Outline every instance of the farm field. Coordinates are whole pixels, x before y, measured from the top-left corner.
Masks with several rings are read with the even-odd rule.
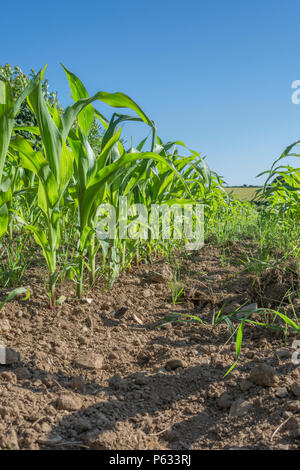
[[[232,194],[236,196],[241,200],[252,201],[255,197],[256,193],[259,188],[260,187],[225,187],[225,189],[228,194]]]
[[[189,149],[182,141],[163,142],[153,121],[132,98],[122,93],[96,92],[92,97],[75,74],[63,66],[74,102],[64,110],[48,90],[44,78],[45,68],[31,78],[7,66],[0,70],[0,265],[0,449],[86,449],[161,450],[208,449],[299,449],[300,425],[300,355],[299,348],[300,332],[300,226],[300,170],[284,163],[298,143],[286,147],[266,174],[259,201],[266,205],[262,212],[249,202],[256,188],[224,188],[224,183],[198,151]],[[129,121],[145,127],[145,139],[129,147],[121,132]],[[103,103],[111,108],[111,115],[105,116],[98,109]],[[233,189],[237,199],[227,192]]]
[[[287,291],[293,292],[299,279],[292,270],[283,276],[279,268],[264,270],[257,276],[244,270],[240,259],[257,246],[246,243],[227,243],[223,246],[206,245],[199,253],[181,259],[182,282],[187,286],[178,304],[174,306],[167,281],[171,267],[165,260],[157,259],[151,265],[143,263],[122,274],[111,290],[106,291],[99,282],[90,295],[89,300],[75,301],[71,286],[63,285],[59,292],[67,296],[67,301],[53,312],[46,307],[47,299],[40,281],[44,272],[34,267],[29,270],[24,281],[32,291],[31,301],[26,303],[16,300],[5,305],[1,317],[2,337],[10,347],[21,355],[13,364],[2,366],[0,375],[2,448],[39,449],[251,449],[299,449],[297,414],[300,410],[299,389],[300,370],[292,362],[292,342],[299,337],[295,331],[285,335],[284,331],[249,325],[245,328],[242,352],[238,365],[228,376],[223,377],[235,360],[235,342],[229,341],[230,335],[226,322],[214,322],[217,312],[225,305],[223,313],[229,315],[245,303],[275,308],[281,303],[281,310],[294,319],[291,302],[284,296]],[[176,312],[192,314],[202,319],[204,323],[175,323],[156,328],[157,321]],[[114,318],[111,313],[125,307],[129,308],[122,318]],[[253,314],[253,321],[267,320],[263,314]],[[228,254],[226,264],[222,264],[222,251],[225,247]],[[299,298],[293,298],[293,308],[299,313]],[[289,417],[291,421],[276,434],[277,428]],[[281,324],[269,314],[274,327]],[[163,273],[159,283],[153,273]]]

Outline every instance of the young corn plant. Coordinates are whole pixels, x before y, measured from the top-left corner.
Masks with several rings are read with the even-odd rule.
[[[116,132],[117,125],[124,120],[130,120],[129,116],[123,117],[114,113],[110,123],[98,112],[106,131],[101,142],[101,153],[96,156],[88,141],[88,133],[94,118],[94,110],[90,104],[78,115],[78,129],[71,132],[68,138],[68,142],[72,149],[75,157],[74,167],[75,173],[75,183],[72,193],[78,207],[79,244],[77,262],[71,268],[72,277],[76,279],[77,287],[77,296],[81,297],[83,293],[83,278],[86,252],[88,256],[88,263],[90,282],[90,286],[94,285],[96,277],[96,268],[95,259],[101,243],[95,237],[95,232],[98,221],[98,207],[104,200],[109,179],[115,179],[117,172],[120,172],[120,167],[114,168],[111,174],[107,173],[105,179],[101,185],[95,188],[94,193],[89,195],[89,199],[94,198],[89,211],[89,217],[83,218],[89,203],[87,196],[89,185],[94,181],[96,175],[101,176],[101,172],[107,172],[108,166],[116,160],[116,155],[113,156],[113,150],[117,145],[121,150],[122,146],[119,141],[120,131]],[[138,112],[143,118],[131,118],[153,125],[147,117],[131,99],[125,95],[119,93],[112,96],[107,102],[108,94],[104,95],[107,103],[112,105],[128,107]],[[74,101],[82,99],[88,99],[88,93],[81,81],[64,66]],[[113,99],[118,95],[118,103]]]
[[[223,322],[228,324],[231,334],[230,339],[235,336],[236,347],[235,352],[235,360],[231,367],[227,371],[224,375],[225,378],[237,365],[242,349],[244,326],[248,324],[254,325],[281,331],[286,334],[287,329],[291,328],[299,334],[300,334],[300,330],[299,321],[296,315],[295,321],[290,318],[286,315],[276,310],[271,309],[259,308],[246,310],[240,311],[241,307],[229,314],[223,314],[223,306],[213,320],[213,327]],[[186,313],[174,312],[169,315],[158,322],[157,326],[159,327],[176,322],[197,322],[203,324],[204,322],[199,316]],[[254,314],[261,314],[266,319],[270,313],[273,317],[273,322],[252,320],[250,316]],[[283,326],[274,324],[274,319],[279,318],[283,321]],[[238,322],[238,326],[234,325]]]
[[[143,152],[137,149],[126,152],[120,140],[121,130],[117,128],[122,122],[137,121],[147,124],[152,129],[152,139],[151,150],[155,150],[155,125],[132,99],[121,93],[112,94],[101,92],[88,99],[88,94],[82,82],[72,73],[64,67],[69,83],[73,98],[77,103],[84,102],[90,103],[95,99],[104,102],[112,107],[128,108],[138,116],[131,116],[114,113],[109,123],[98,111],[97,115],[106,129],[101,142],[101,152],[97,157],[89,144],[87,136],[91,124],[94,118],[94,109],[88,106],[84,110],[85,119],[81,119],[82,112],[78,116],[78,128],[70,132],[67,140],[73,151],[76,183],[72,194],[78,206],[79,247],[78,252],[79,265],[77,269],[73,269],[77,282],[77,295],[81,298],[83,291],[84,256],[88,251],[88,263],[90,275],[90,284],[93,285],[95,281],[95,257],[100,245],[104,248],[104,241],[97,241],[95,236],[99,217],[99,206],[103,203],[110,203],[116,210],[116,220],[119,221],[119,197],[128,195],[137,187],[146,166],[158,164],[166,166],[184,182],[183,178],[172,163],[165,157],[158,155],[155,151]],[[117,250],[119,243],[118,237],[114,236],[112,245],[106,247],[108,255],[115,266],[119,264]],[[122,181],[126,181],[125,187]]]
[[[78,100],[60,115],[56,108],[52,109],[46,103],[42,90],[42,81],[45,68],[35,78],[35,86],[28,90],[28,102],[37,119],[38,127],[42,142],[43,152],[35,151],[25,139],[19,136],[13,137],[10,143],[10,147],[13,151],[18,153],[22,166],[35,174],[38,178],[38,205],[43,215],[45,226],[27,225],[27,229],[33,232],[36,242],[41,246],[49,271],[49,290],[50,308],[56,308],[55,287],[57,278],[56,267],[57,250],[60,242],[60,224],[61,210],[64,204],[64,195],[73,174],[73,165],[74,155],[67,143],[67,137],[80,112],[79,125],[86,133],[89,128],[93,110],[89,105],[97,99],[116,106],[123,106],[132,101],[127,97],[119,93],[111,94],[103,92],[99,92],[91,98],[83,98]],[[91,208],[100,191],[98,169],[94,167],[92,173],[92,177],[90,181],[92,187],[88,187],[83,196],[84,203],[81,209],[88,211],[83,216],[81,227],[85,237],[89,232],[87,222],[89,218]],[[138,106],[132,102],[138,113],[143,114]]]
[[[26,288],[20,287],[9,292],[4,299],[0,303],[0,311],[6,303],[13,300],[14,298],[23,294],[25,294],[25,297],[22,297],[21,300],[26,300],[28,299],[30,295],[30,290],[29,292]]]
[[[8,216],[8,209],[7,204],[11,199],[12,195],[11,186],[11,179],[8,177],[4,177],[4,166],[15,122],[15,118],[20,108],[22,103],[26,98],[38,85],[38,77],[34,77],[17,100],[13,100],[12,91],[9,83],[0,77],[0,238],[4,235],[7,229],[9,217]]]
[[[31,257],[28,251],[24,253],[24,247],[28,239],[29,234],[25,233],[19,232],[18,236],[15,241],[14,245],[11,245],[10,240],[8,244],[3,244],[3,250],[0,244],[0,283],[4,288],[8,286],[14,286],[18,284],[22,278],[31,261]]]
[[[55,294],[56,276],[56,255],[60,240],[60,222],[61,208],[63,204],[63,196],[73,172],[73,156],[65,141],[67,135],[79,111],[68,108],[66,113],[60,118],[56,109],[51,110],[47,105],[42,92],[42,81],[45,69],[36,76],[38,84],[28,95],[28,103],[36,116],[43,147],[43,153],[39,151],[34,151],[30,144],[23,138],[19,136],[11,138],[10,148],[18,154],[22,166],[36,175],[39,181],[37,189],[38,205],[43,215],[44,225],[26,225],[27,229],[33,232],[36,242],[41,246],[49,271],[49,288],[48,292],[51,308],[55,308],[56,302]]]
[[[103,202],[111,204],[116,210],[117,220],[120,216],[119,197],[126,196],[131,203],[140,203],[145,205],[150,213],[152,203],[179,204],[203,201],[209,197],[210,190],[215,184],[215,178],[199,155],[192,150],[190,157],[181,157],[175,147],[185,145],[180,142],[172,142],[165,144],[156,135],[155,125],[132,99],[121,93],[98,92],[90,98],[85,88],[77,77],[64,67],[75,103],[63,111],[51,108],[44,98],[41,84],[45,69],[34,78],[34,86],[29,87],[27,100],[37,119],[37,127],[25,129],[40,137],[42,142],[41,150],[33,149],[28,141],[18,135],[8,139],[9,151],[14,159],[18,159],[22,166],[23,187],[15,186],[19,195],[26,198],[28,206],[38,208],[37,216],[32,223],[27,223],[26,227],[33,232],[36,242],[41,246],[49,271],[49,289],[50,307],[56,307],[55,288],[57,277],[57,252],[61,237],[61,226],[65,226],[65,219],[77,206],[79,242],[77,252],[76,275],[78,296],[82,296],[84,267],[87,266],[90,274],[90,285],[94,285],[96,269],[96,255],[101,245],[112,265],[116,267],[120,264],[120,252],[125,265],[126,245],[138,255],[143,246],[140,240],[120,241],[117,236],[105,246],[105,241],[97,238],[97,227],[99,220],[99,207]],[[120,125],[129,121],[136,121],[148,125],[152,134],[150,151],[143,151],[146,138],[136,147],[126,151],[122,145]],[[100,153],[96,156],[88,142],[88,136],[96,115],[106,130],[99,145]],[[106,120],[101,113],[93,108],[92,103],[97,100],[107,104],[114,108],[128,108],[136,114],[132,116],[114,113],[110,121]],[[154,239],[144,246],[150,247],[158,241]]]
[[[262,172],[258,176],[268,174],[268,176],[263,187],[257,193],[262,201],[267,203],[270,213],[275,216],[280,224],[288,224],[292,227],[296,227],[300,217],[300,168],[295,168],[288,165],[277,164],[286,158],[293,157],[300,158],[299,154],[292,150],[296,148],[300,145],[300,141],[297,141],[287,147],[281,155],[274,162],[270,170]]]
[[[167,281],[167,283],[169,287],[171,292],[171,296],[173,305],[177,305],[175,304],[178,303],[179,298],[183,295],[183,292],[187,284],[183,284],[180,280],[180,269],[178,263],[175,262],[175,267],[174,271],[173,278],[171,281]]]
[[[291,328],[299,334],[300,334],[300,328],[297,322],[294,321],[286,315],[276,310],[270,309],[259,308],[245,313],[242,318],[237,318],[233,315],[238,311],[227,317],[230,317],[230,321],[234,320],[241,321],[236,331],[236,344],[235,361],[225,374],[224,377],[228,375],[236,366],[238,362],[241,352],[243,337],[243,332],[245,324],[250,324],[260,326],[267,328],[281,331],[286,334],[289,327]],[[253,313],[262,314],[265,318],[267,314],[271,314],[275,318],[279,317],[283,320],[284,326],[277,326],[272,323],[255,321],[250,318]]]

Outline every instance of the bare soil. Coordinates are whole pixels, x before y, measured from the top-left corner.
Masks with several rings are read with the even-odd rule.
[[[101,282],[81,302],[75,299],[73,283],[66,283],[58,288],[68,299],[55,310],[50,310],[44,288],[45,271],[32,267],[26,274],[25,285],[30,286],[31,296],[26,302],[18,299],[6,304],[0,312],[0,340],[13,350],[10,365],[0,365],[0,449],[252,449],[300,449],[300,367],[292,362],[292,343],[298,336],[253,325],[245,327],[242,352],[236,368],[224,378],[224,374],[235,361],[235,344],[227,324],[213,325],[213,319],[225,303],[224,313],[230,313],[243,304],[256,302],[258,307],[279,308],[295,320],[295,315],[300,316],[300,300],[295,294],[300,284],[295,266],[285,272],[271,267],[257,276],[244,270],[243,256],[250,248],[245,244],[226,244],[227,256],[224,260],[224,247],[209,246],[180,260],[183,294],[176,305],[172,305],[171,292],[167,280],[171,278],[172,269],[165,260],[157,259],[151,264],[141,264],[122,274],[109,291]],[[175,311],[195,314],[205,322],[175,323],[158,328],[156,322]],[[122,316],[117,312],[128,307]],[[257,316],[258,321],[267,320]]]

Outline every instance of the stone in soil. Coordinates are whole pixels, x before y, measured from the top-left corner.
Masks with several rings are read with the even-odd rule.
[[[234,417],[239,417],[244,415],[248,413],[253,404],[251,401],[246,401],[241,398],[234,401],[231,406],[229,414]]]
[[[288,395],[288,391],[287,391],[286,387],[278,387],[275,391],[275,393],[276,397],[280,398],[284,398]]]
[[[137,375],[135,378],[135,383],[138,385],[147,385],[149,381],[148,378],[143,375]]]
[[[81,355],[74,359],[74,365],[80,368],[87,369],[102,369],[103,365],[103,356],[96,354],[90,353],[86,353],[86,355]]]
[[[3,320],[0,320],[0,333],[6,333],[10,331],[11,329],[11,328],[9,320],[5,319],[1,319]]]
[[[298,398],[300,398],[300,383],[298,382],[293,382],[291,386],[290,387],[290,388],[294,395]]]
[[[271,387],[275,385],[278,381],[278,377],[277,377],[275,369],[267,364],[263,363],[253,369],[250,374],[249,378],[254,384],[266,387]]]
[[[184,366],[183,362],[179,359],[178,358],[174,358],[167,361],[165,365],[165,369],[170,370],[174,370],[181,367],[182,369]]]
[[[276,354],[278,358],[282,359],[286,359],[291,357],[291,354],[289,350],[287,349],[284,349],[276,351]]]
[[[248,391],[252,386],[253,388],[253,383],[246,379],[242,379],[239,383],[240,388],[243,392]]]
[[[226,392],[225,392],[217,399],[217,403],[220,408],[224,409],[228,409],[231,407],[232,403],[232,397]]]
[[[56,401],[56,405],[57,409],[62,410],[71,411],[75,411],[79,410],[82,406],[82,402],[80,398],[72,396],[73,395],[61,395]]]
[[[148,298],[152,296],[152,291],[149,289],[144,289],[143,294],[145,298]]]

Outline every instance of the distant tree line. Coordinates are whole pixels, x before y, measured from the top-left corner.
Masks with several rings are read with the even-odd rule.
[[[227,186],[225,187],[232,188],[241,188],[245,187],[254,188],[258,188],[262,186],[254,185],[250,185],[244,184],[242,185],[233,185]]]

